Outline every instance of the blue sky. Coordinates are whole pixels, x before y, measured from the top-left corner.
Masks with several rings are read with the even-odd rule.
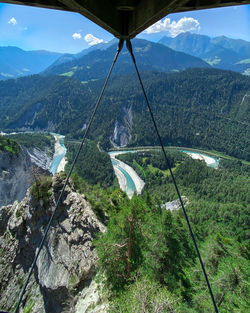
[[[72,53],[76,53],[90,46],[99,42],[112,40],[113,36],[109,33],[79,14],[60,11],[43,9],[17,5],[0,4],[0,46],[17,46],[25,50],[46,50]],[[172,36],[176,36],[181,32],[188,31],[213,37],[224,35],[231,38],[242,39],[250,41],[250,5],[196,11],[169,15],[150,28],[145,32],[138,35],[138,38],[142,38],[154,41],[158,41],[163,35]]]

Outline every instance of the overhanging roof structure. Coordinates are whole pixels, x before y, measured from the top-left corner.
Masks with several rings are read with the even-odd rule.
[[[32,1],[28,0],[0,0],[0,2],[13,4],[17,4],[40,7],[74,12],[78,12],[111,33],[116,37],[125,39],[132,38],[162,18],[171,13],[175,13],[188,11],[222,7],[235,5],[250,4],[250,1],[243,0],[239,1],[217,0],[36,0]]]

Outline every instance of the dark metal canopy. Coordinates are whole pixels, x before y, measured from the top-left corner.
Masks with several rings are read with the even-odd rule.
[[[0,0],[0,2],[13,4],[17,4],[40,7],[54,9],[76,12],[81,14],[119,38],[132,38],[162,18],[171,13],[175,13],[196,10],[246,4],[250,4],[250,1],[243,0],[239,1],[217,0],[36,0],[32,1],[28,0]]]

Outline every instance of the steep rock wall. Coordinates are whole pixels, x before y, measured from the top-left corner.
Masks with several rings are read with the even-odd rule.
[[[30,158],[26,152],[22,149],[20,154],[16,155],[9,152],[4,152],[0,153],[0,206],[6,205],[12,203],[16,200],[20,201],[23,199],[27,191],[27,190],[31,183],[31,174],[30,170],[31,166],[31,162]]]
[[[121,110],[121,121],[117,120],[116,120],[113,133],[111,137],[110,136],[110,141],[114,147],[124,147],[128,145],[131,138],[132,126],[133,125],[132,120],[133,119],[132,112],[132,107],[127,107],[123,106]]]
[[[20,201],[24,198],[28,188],[30,187],[34,179],[33,169],[31,168],[36,168],[36,172],[40,174],[49,174],[49,170],[52,160],[48,156],[46,152],[38,149],[33,149],[31,152],[21,146],[21,151],[18,155],[8,152],[1,152],[0,155],[0,206],[7,205],[13,203],[15,200]]]
[[[67,186],[63,202],[58,209],[48,236],[37,262],[36,267],[23,302],[21,312],[29,305],[33,308],[29,312],[39,313],[84,312],[106,312],[106,307],[99,296],[97,284],[93,281],[96,271],[97,254],[91,244],[96,233],[105,231],[105,227],[97,218],[90,205],[83,196],[73,191]],[[28,191],[24,201],[0,208],[0,241],[1,245],[0,252],[0,309],[12,311],[26,277],[29,269],[42,237],[48,220],[51,215],[53,206],[63,183],[58,174],[53,179],[50,202],[45,208],[40,200],[37,204]]]
[[[31,150],[27,150],[27,152],[29,155],[32,163],[33,163],[40,168],[47,171],[50,169],[52,161],[52,158],[48,156],[48,152],[50,151],[44,151],[40,149],[34,148],[30,151]]]

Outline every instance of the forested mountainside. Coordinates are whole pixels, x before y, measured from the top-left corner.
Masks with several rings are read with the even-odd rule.
[[[183,70],[187,68],[198,67],[210,67],[210,65],[204,61],[196,57],[180,52],[175,51],[163,45],[140,39],[135,39],[133,42],[134,52],[139,66],[141,70],[153,70],[165,72],[174,72]],[[114,43],[112,46],[104,50],[99,49],[91,52],[84,56],[75,60],[58,65],[52,66],[43,73],[46,75],[52,75],[54,74],[74,77],[83,82],[93,79],[98,79],[105,76],[109,68],[115,54],[117,47],[117,43]],[[135,71],[129,53],[125,46],[118,59],[116,67],[114,69],[114,75],[126,73]]]
[[[102,190],[100,186],[90,187],[76,175],[73,180],[75,188],[86,194],[98,216],[107,223],[107,232],[99,236],[94,245],[97,249],[99,258],[98,267],[100,278],[108,291],[109,313],[128,313],[145,308],[144,312],[200,313],[213,311],[212,304],[188,231],[181,208],[166,210],[164,203],[177,199],[172,181],[160,151],[143,151],[131,154],[120,155],[119,158],[133,166],[146,183],[142,197],[135,197],[130,201],[120,192],[110,189]],[[239,174],[233,161],[230,168],[222,166],[218,169],[208,168],[204,161],[194,160],[180,153],[167,151],[168,156],[187,209],[209,277],[219,311],[223,313],[246,312],[248,305],[247,268],[249,245],[247,234],[249,220],[248,216],[249,190],[249,165]]]
[[[97,144],[93,141],[88,140],[85,144],[80,154],[79,155],[77,163],[75,164],[75,168],[74,172],[78,173],[88,184],[94,185],[98,185],[104,188],[106,188],[113,185],[115,177],[111,161],[109,155],[105,152],[99,151]],[[68,163],[66,166],[66,171],[69,171],[71,165],[78,150],[80,144],[80,140],[79,142],[68,140],[66,137],[65,144],[67,151],[67,159]]]
[[[97,312],[121,313],[131,313],[146,307],[145,312],[201,313],[212,311],[212,304],[188,231],[182,211],[178,209],[166,210],[164,202],[176,200],[176,194],[160,151],[156,150],[118,156],[134,167],[146,182],[142,197],[135,196],[130,202],[123,192],[113,187],[104,189],[99,185],[91,186],[74,172],[66,192],[36,267],[23,303],[24,312],[40,313],[81,311],[84,306]],[[247,234],[249,221],[248,214],[249,192],[249,173],[245,170],[240,175],[234,166],[216,169],[208,168],[203,161],[193,160],[179,152],[166,150],[187,209],[209,277],[217,305],[222,313],[230,312],[234,313],[248,311],[248,270],[249,246]],[[1,309],[12,311],[45,228],[54,203],[54,197],[58,197],[65,174],[61,173],[53,178],[39,177],[39,183],[33,185],[26,198],[21,202],[0,209],[1,239],[2,245],[0,251],[0,277]],[[96,272],[98,277],[97,282],[101,282],[102,292],[94,280]],[[8,146],[12,147],[12,142],[8,140]],[[76,171],[81,173],[80,166]]]
[[[61,53],[58,53],[46,51],[25,51],[17,47],[0,47],[0,79],[7,79],[20,77],[38,73],[44,70],[57,60],[61,55]]]
[[[143,80],[165,145],[174,145],[215,149],[240,158],[249,159],[249,126],[250,78],[233,72],[211,69],[191,69],[178,73],[169,74],[153,72],[143,73]],[[87,123],[103,81],[101,80],[84,84],[73,78],[57,76],[45,77],[33,76],[19,79],[0,82],[0,108],[1,112],[0,121],[3,129],[33,129],[52,130],[62,134],[70,134],[76,138],[81,135]],[[105,93],[90,133],[90,138],[100,141],[101,146],[105,148],[110,147],[110,137],[122,137],[125,130],[130,145],[158,145],[137,79],[134,73],[120,76],[113,76]]]
[[[222,36],[213,38],[203,35],[187,33],[182,33],[177,36],[173,38],[164,36],[164,37],[160,39],[159,43],[163,44],[175,50],[184,52],[197,57],[201,58],[207,62],[213,67],[218,68],[236,71],[250,76],[250,42],[238,39],[233,39]]]

